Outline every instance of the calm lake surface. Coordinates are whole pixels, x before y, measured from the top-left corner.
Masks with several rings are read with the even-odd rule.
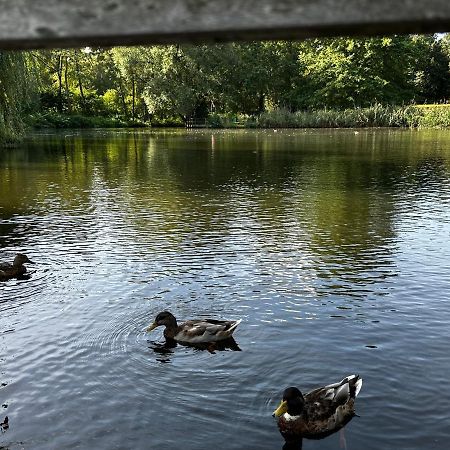
[[[271,414],[286,386],[295,385],[304,391],[339,380],[349,374],[360,373],[365,382],[357,402],[358,415],[346,428],[347,449],[448,449],[450,433],[450,131],[370,130],[270,131],[100,131],[44,133],[31,136],[20,148],[0,152],[0,260],[11,260],[19,250],[35,261],[30,280],[0,282],[0,423],[7,414],[11,428],[0,434],[0,448],[14,449],[281,449],[283,443]],[[178,319],[201,317],[243,319],[234,336],[242,351],[207,352],[180,346],[169,351],[159,348],[163,341],[161,328],[149,334],[144,331],[159,311],[170,309]],[[304,449],[340,449],[337,433],[321,441],[304,441]]]

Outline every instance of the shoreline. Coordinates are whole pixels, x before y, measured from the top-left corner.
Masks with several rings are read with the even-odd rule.
[[[31,116],[28,121],[29,126],[34,129],[119,128],[178,128],[199,129],[203,128],[214,129],[275,129],[342,128],[442,128],[450,127],[450,104],[434,105],[419,105],[395,106],[376,104],[368,108],[326,109],[328,108],[293,112],[281,109],[265,112],[258,115],[226,114],[214,113],[199,120],[199,125],[189,127],[180,119],[158,119],[146,122],[113,117],[73,115],[50,113]]]

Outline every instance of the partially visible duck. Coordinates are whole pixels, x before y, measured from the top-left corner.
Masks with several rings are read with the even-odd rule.
[[[0,281],[6,281],[13,278],[18,278],[24,275],[28,271],[24,265],[26,263],[33,263],[26,255],[18,253],[16,256],[12,264],[5,262],[0,262]]]
[[[4,422],[0,423],[0,428],[1,426],[2,431],[6,431],[9,427],[9,421],[8,416],[6,416],[3,421]]]
[[[284,392],[282,401],[277,409],[273,412],[273,416],[277,418],[279,430],[287,443],[298,441],[303,438],[318,439],[325,437],[341,429],[356,415],[354,407],[355,399],[360,391],[362,384],[362,379],[357,375],[349,375],[340,382],[316,389],[304,395],[295,387],[289,387]]]
[[[226,321],[210,319],[204,319],[190,320],[178,325],[176,318],[169,311],[163,311],[157,315],[152,325],[146,331],[150,331],[159,326],[165,326],[164,333],[165,338],[174,340],[181,343],[194,344],[211,343],[224,340],[230,338],[241,320],[233,321]]]

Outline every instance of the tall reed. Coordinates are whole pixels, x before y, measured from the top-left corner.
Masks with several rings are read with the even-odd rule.
[[[357,107],[340,110],[336,109],[321,109],[291,112],[281,109],[263,113],[255,118],[248,121],[248,126],[260,128],[330,128],[391,127],[410,127],[427,126],[432,123],[448,126],[450,118],[450,109],[445,113],[425,110],[414,106],[390,106],[375,104],[369,107],[363,108]],[[425,117],[433,117],[433,121]]]

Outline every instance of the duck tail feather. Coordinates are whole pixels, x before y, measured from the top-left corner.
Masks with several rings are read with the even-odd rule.
[[[361,379],[358,375],[358,378],[356,382],[355,383],[355,392],[354,397],[356,398],[360,391],[362,387],[363,382],[362,377]]]
[[[230,326],[230,328],[226,331],[230,334],[232,334],[238,325],[241,323],[242,319],[240,319],[236,321]]]

